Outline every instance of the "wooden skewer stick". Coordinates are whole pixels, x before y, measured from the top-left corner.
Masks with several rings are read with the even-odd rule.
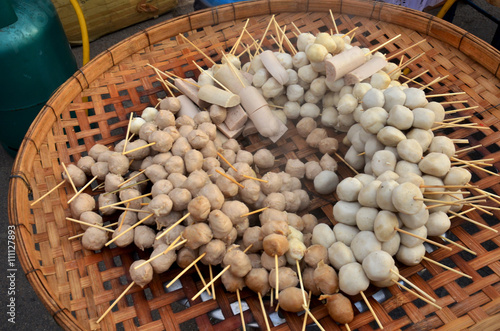
[[[260,292],[257,292],[259,299],[262,311],[266,326],[267,331],[270,331],[270,328],[268,320],[267,315],[262,298],[262,296]]]
[[[371,50],[367,53],[364,55],[366,56],[375,52],[386,45],[393,41],[401,36],[401,34],[398,34],[398,35],[385,42]]]
[[[497,233],[498,233],[498,230],[495,229],[490,227],[489,226],[474,220],[470,218],[452,211],[448,211],[453,215],[476,225]]]
[[[111,208],[109,207],[115,206],[126,203],[132,201],[144,198],[152,195],[152,193],[148,193],[146,194],[132,198],[125,200],[120,201],[112,204],[101,206],[99,209],[101,210],[107,208]]]
[[[270,207],[265,207],[257,210],[255,210],[251,212],[240,215],[240,217],[244,217],[254,214],[258,213],[265,210],[269,208]]]
[[[456,151],[456,155],[458,155],[464,153],[464,152],[468,152],[477,148],[482,147],[482,144],[478,144],[478,145],[473,146],[459,150]]]
[[[236,69],[231,61],[229,60],[224,52],[222,52],[224,58],[225,58],[228,65],[233,74],[238,80],[243,87],[245,87],[245,85],[242,80],[240,76],[237,72]]]
[[[209,286],[219,278],[229,269],[231,265],[227,265],[218,275],[214,277],[212,281],[202,288],[196,295],[191,298],[192,301],[196,300]],[[205,254],[207,253],[203,253],[203,257]]]
[[[334,17],[331,9],[330,8],[329,12],[333,23],[335,28],[336,34],[340,34],[339,33]]]
[[[456,273],[462,276],[467,278],[472,279],[472,276],[466,274],[460,271],[456,270],[438,262],[431,259],[425,256],[422,256],[422,260],[423,259],[429,262],[437,265],[442,267],[443,268]]]
[[[236,172],[237,172],[237,169],[224,157],[221,153],[217,152],[217,155],[230,167]]]
[[[135,283],[133,280],[132,282],[113,303],[103,314],[96,322],[98,325],[102,320],[112,309],[126,294],[133,286]]]
[[[84,232],[79,234],[78,234],[68,238],[68,240],[72,240],[83,236],[86,233]],[[118,224],[117,222],[109,224],[103,227],[107,228],[110,228]]]
[[[491,128],[489,127],[477,125],[476,123],[460,124],[449,123],[441,122],[436,122],[434,123],[439,124],[443,127],[451,127],[449,128],[459,127],[475,129],[482,130],[491,130]]]
[[[296,29],[299,34],[301,34],[301,33],[300,29],[296,26],[294,22],[292,21],[291,23],[295,29]]]
[[[447,201],[432,199],[424,198],[420,198],[414,197],[414,200],[419,201],[429,202],[433,203],[437,203],[445,205],[454,205],[459,206],[460,204],[459,202],[455,201]]]
[[[397,57],[402,54],[406,52],[410,49],[417,46],[418,45],[426,41],[426,39],[424,39],[420,41],[394,54],[387,57],[387,60],[390,60]]]
[[[96,175],[84,186],[70,199],[69,199],[67,203],[68,205],[82,193],[90,184],[98,178],[98,176]]]
[[[349,35],[351,33],[355,31],[360,27],[358,26],[356,26],[356,27],[352,29],[340,37],[342,38]]]
[[[280,303],[278,302],[277,306],[276,304],[275,312],[277,312],[279,309]]]
[[[211,286],[212,291],[213,295],[213,299],[216,300],[216,296],[215,287],[213,280],[213,275],[212,266],[213,265],[209,264],[209,271],[210,281],[212,285]]]
[[[254,55],[254,56],[257,55],[262,46],[262,44],[267,34],[272,23],[275,19],[275,15],[273,14],[264,32],[260,42]]]
[[[145,169],[143,170],[131,177],[126,180],[118,185],[117,187],[119,188],[126,184],[132,180],[136,178],[145,172],[146,171]]]
[[[380,321],[375,313],[366,296],[363,291],[360,291],[360,293],[365,303],[368,307],[378,325],[380,329],[383,329],[383,327]]]
[[[127,233],[136,227],[143,223],[154,215],[154,213],[152,213],[140,220],[134,224],[132,226],[116,236],[106,243],[105,246],[108,246],[119,238]]]
[[[336,152],[334,154],[344,163],[356,174],[359,174],[345,159]]]
[[[185,268],[173,279],[166,285],[166,288],[168,288],[178,279],[183,275],[195,264],[204,257],[207,253],[206,252],[196,258],[190,265],[189,265]],[[206,290],[206,287],[204,287],[197,295],[196,297]],[[191,299],[194,300],[195,298]]]
[[[279,41],[278,42],[275,38],[273,34],[271,34],[270,37],[272,38],[276,45],[278,45],[278,52],[283,53],[283,50],[282,45]]]
[[[146,212],[146,213],[149,211],[142,209],[138,209],[123,207],[116,206],[112,206],[112,208],[118,210],[134,212],[138,213],[142,213]]]
[[[103,182],[101,183],[91,190],[94,191],[98,190],[104,187],[105,186],[105,182]]]
[[[458,247],[465,251],[466,251],[474,255],[476,255],[478,254],[468,248],[464,246],[459,244],[452,240],[447,238],[442,235],[438,237],[442,238],[441,239]]]
[[[125,155],[136,151],[144,148],[152,146],[156,144],[156,142],[151,142],[153,143],[149,143],[145,145],[138,147],[128,151],[125,151],[121,154]]]
[[[453,104],[458,103],[466,103],[470,101],[467,100],[454,100],[450,101],[440,102],[441,105]]]
[[[164,80],[162,76],[165,76],[169,78],[171,77],[169,76],[157,68],[151,65],[152,64],[147,64],[147,66],[152,67],[155,72],[157,76],[157,80],[161,82],[165,87],[172,97],[174,97],[174,95],[172,91],[169,86],[170,83]],[[157,106],[162,102],[160,101]],[[125,151],[125,148],[124,149]]]
[[[427,293],[421,289],[416,285],[400,274],[392,269],[391,268],[390,272],[396,275],[402,280],[409,284],[410,285],[419,292],[433,302],[436,302],[436,300]]]
[[[443,122],[454,122],[454,124],[456,120],[460,120],[460,121],[471,118],[473,116],[471,115],[467,116],[465,116],[453,118],[444,119]]]
[[[414,234],[405,230],[399,229],[400,228],[395,228],[395,230],[401,233],[406,234],[410,236],[414,237],[421,240],[432,244],[441,248],[443,248],[451,251],[453,249],[449,247],[436,242],[427,238],[422,237]]]
[[[491,216],[493,215],[492,213],[486,210],[487,209],[491,209],[500,210],[500,208],[498,209],[495,207],[483,206],[475,205],[471,203],[468,203],[464,205],[472,207],[475,209],[477,209]]]
[[[454,92],[456,93],[451,93],[435,94],[429,94],[425,95],[426,98],[439,97],[449,96],[462,95],[467,93],[465,92]]]
[[[445,111],[445,114],[451,114],[466,110],[470,110],[478,108],[480,106],[471,106],[473,107],[469,107],[458,109],[453,110]]]
[[[238,46],[241,41],[243,35],[249,22],[249,19],[247,19],[243,28],[242,32],[240,33],[239,37],[233,46],[229,53],[233,56]]]
[[[122,219],[119,225],[118,230],[119,231],[120,231],[125,221],[127,213],[128,213],[128,209],[126,211],[125,209],[124,215],[123,213]],[[127,207],[125,208],[129,208],[130,204],[130,202],[128,202],[126,206]]]
[[[229,89],[220,82],[211,74],[199,66],[196,62],[192,61],[192,62],[200,71],[205,73],[212,79],[220,86],[225,90],[228,92],[232,93]],[[230,61],[227,62],[230,63]]]
[[[348,324],[346,322],[345,326],[347,330],[347,331],[351,331],[351,330]]]
[[[478,186],[464,185],[421,185],[418,187],[423,188],[445,188],[456,189],[469,188],[473,188]]]
[[[65,162],[61,162],[63,168],[67,176],[67,178],[71,184],[76,194],[78,191],[74,183],[64,163]]]
[[[415,61],[422,56],[423,56],[423,53],[421,53],[416,56],[408,60],[408,61],[389,72],[388,75],[390,75],[397,70],[401,70],[408,66],[411,63]]]
[[[51,189],[46,193],[33,202],[31,203],[30,207],[34,206],[36,204],[42,200],[49,195],[66,182],[66,180],[64,180],[62,181]]]
[[[136,270],[146,264],[166,254],[170,251],[176,247],[176,243],[181,239],[182,235],[179,235],[171,244],[170,246],[166,248],[163,252],[158,254],[153,257],[152,257],[147,260],[136,266],[135,266],[134,270]],[[183,243],[184,243],[188,240],[184,239],[182,242]]]
[[[240,293],[238,287],[236,290],[237,297],[240,313],[241,320],[243,331],[246,331],[246,325],[244,317],[244,315],[241,302]]]
[[[251,179],[261,182],[268,183],[268,182],[269,181],[265,180],[258,178],[246,175],[242,175],[244,178]]]
[[[307,319],[308,315],[307,313],[304,313],[304,319],[302,329],[302,331],[305,331],[307,323]],[[311,294],[313,293],[310,291],[309,290],[308,302],[306,307],[309,308],[310,306],[310,304],[312,296]]]
[[[412,294],[418,298],[435,307],[439,309],[441,309],[443,308],[439,306],[433,302],[424,297],[400,283],[393,279],[391,279],[392,282],[404,289],[408,292]]]
[[[157,79],[157,81],[160,81],[171,94],[173,96],[175,96],[171,90],[171,88],[179,92],[181,92],[176,86],[168,81],[161,79]],[[191,81],[187,81],[185,82],[189,82]]]
[[[431,82],[424,86],[420,88],[422,90],[431,86],[432,85],[437,83],[447,78],[448,78],[449,75],[447,75],[443,77],[439,77],[431,81]]]
[[[106,195],[116,193],[127,189],[131,187],[145,183],[151,180],[149,178],[126,186],[125,186],[113,191],[104,193],[104,195]]]
[[[103,230],[103,231],[114,232],[114,230],[98,225],[91,223],[89,223],[72,218],[68,217],[66,217],[66,220],[77,223],[92,227],[94,227]]]
[[[274,301],[274,292],[272,289],[270,292],[270,306],[273,307]]]
[[[276,273],[275,271],[276,277],[276,289],[275,287],[276,293],[276,300],[279,300],[279,269],[278,256],[279,255],[275,254],[275,267]]]
[[[298,272],[300,286],[301,286],[302,293],[304,305],[308,306],[307,300],[306,300],[304,288],[303,281],[301,273],[300,265],[299,264],[299,260],[296,260],[297,274]]]
[[[194,266],[204,286],[206,285],[206,282],[198,266],[196,265],[198,264],[194,264]],[[212,295],[210,290],[211,289],[207,288],[207,294],[211,296]]]
[[[180,36],[192,46],[202,55],[206,58],[214,65],[216,64],[215,61],[211,60],[213,59],[207,55],[193,43],[187,38],[182,34],[180,32],[179,35]]]
[[[158,240],[160,239],[173,229],[176,226],[186,219],[186,218],[190,216],[190,213],[188,213],[182,217],[177,221],[174,223],[166,230],[157,236],[155,239]]]
[[[308,316],[315,322],[317,326],[320,330],[325,331],[325,330],[319,322],[310,311],[306,305],[305,304],[301,306],[305,309],[306,315],[310,315]],[[383,329],[383,327],[380,328]]]
[[[462,194],[471,194],[470,192],[466,191],[455,191],[457,192],[449,191],[426,191],[425,190],[424,195],[438,195],[436,194],[445,195]]]
[[[425,71],[411,78],[410,78],[406,76],[402,75],[403,79],[404,78],[408,80],[404,82],[406,84],[410,82],[413,82],[423,87],[424,85],[414,80],[420,77],[428,72],[429,72],[429,70],[425,70]],[[432,90],[434,89],[429,88]]]
[[[128,143],[128,139],[129,137],[131,124],[134,116],[134,113],[132,112],[130,113],[130,117],[129,119],[126,133],[125,142],[123,148],[122,155],[126,150],[126,148]]]
[[[228,175],[224,173],[217,169],[215,169],[216,172],[222,176],[226,178],[235,184],[242,188],[245,188],[242,184],[236,181],[235,179]]]

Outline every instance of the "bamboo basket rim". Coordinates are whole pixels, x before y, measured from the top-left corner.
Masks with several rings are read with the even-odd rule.
[[[162,40],[174,37],[180,33],[184,33],[211,25],[243,19],[256,16],[277,14],[281,4],[288,4],[288,12],[303,13],[332,10],[334,14],[344,14],[360,16],[402,26],[435,38],[461,51],[500,79],[500,52],[484,41],[464,30],[452,24],[428,14],[382,2],[371,2],[356,0],[313,0],[292,2],[284,0],[259,0],[234,3],[195,12],[160,23],[134,35],[118,43],[96,57],[67,80],[53,95],[33,122],[24,139],[13,166],[9,186],[9,201],[8,205],[9,223],[16,227],[17,255],[30,283],[45,306],[60,325],[68,329],[81,329],[80,325],[67,308],[63,307],[53,293],[36,261],[32,261],[28,253],[33,248],[26,245],[26,240],[31,236],[31,230],[21,221],[26,211],[22,209],[29,203],[28,196],[31,190],[27,177],[33,172],[30,166],[39,149],[40,144],[45,140],[48,132],[66,106],[91,84],[95,79],[127,57]],[[409,26],[412,19],[404,20],[409,17],[427,22],[420,26]],[[371,7],[369,15],[355,10],[367,5]],[[59,155],[60,161],[67,163],[71,161],[68,155]]]

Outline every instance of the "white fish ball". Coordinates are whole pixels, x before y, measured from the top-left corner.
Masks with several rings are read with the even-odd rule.
[[[320,194],[329,194],[335,191],[339,181],[337,174],[331,171],[325,170],[318,174],[314,180],[314,187],[316,191]]]
[[[424,91],[417,88],[408,88],[402,91],[406,94],[405,106],[411,109],[413,109],[426,106],[428,102],[425,96],[425,92]]]
[[[327,224],[323,223],[320,223],[314,227],[313,232],[312,240],[312,244],[318,244],[324,246],[325,248],[329,248],[336,240],[336,237],[331,227]]]
[[[350,247],[342,242],[334,242],[328,249],[328,255],[330,263],[335,269],[339,270],[343,266],[350,263],[357,262]]]
[[[394,147],[398,145],[398,143],[406,139],[406,138],[405,134],[398,129],[392,126],[384,126],[377,134],[377,139],[383,143],[385,145],[390,147]]]
[[[360,293],[360,291],[365,291],[368,287],[370,283],[361,265],[361,264],[355,262],[344,265],[339,271],[339,287],[341,291],[349,295],[356,295]]]
[[[140,128],[143,127],[141,126],[147,122],[142,118],[140,117],[136,117],[132,119],[132,120],[130,128],[130,132],[136,134],[136,135],[139,134]]]
[[[451,164],[449,157],[444,154],[432,152],[426,155],[419,163],[419,168],[422,172],[433,176],[440,177],[444,177],[448,172],[450,170]]]
[[[378,176],[387,171],[394,171],[397,161],[396,156],[391,151],[385,150],[381,150],[374,153],[371,163],[372,170],[374,175]]]
[[[311,44],[313,44],[316,38],[312,33],[301,33],[297,38],[297,49],[301,52],[305,51],[306,47]]]
[[[413,236],[408,234],[402,233],[400,233],[401,240],[401,244],[405,246],[410,248],[413,247],[423,244],[424,241]],[[426,226],[421,226],[421,227],[413,229],[403,227],[402,230],[406,231],[415,235],[418,236],[425,238],[427,237],[427,230]]]
[[[414,163],[418,163],[421,159],[423,155],[422,146],[414,139],[406,139],[401,141],[397,145],[397,150],[398,154],[403,160]]]
[[[333,208],[333,215],[336,221],[342,223],[349,225],[356,225],[356,215],[360,208],[362,207],[360,203],[356,202],[337,201]]]
[[[378,214],[378,210],[377,208],[369,207],[361,207],[358,211],[356,215],[356,224],[359,230],[364,231],[372,231],[373,233],[375,219]]]
[[[440,211],[431,213],[426,224],[427,232],[427,236],[440,236],[447,232],[451,225],[450,220],[448,216],[445,212]]]
[[[396,255],[400,245],[400,235],[397,231],[389,240],[382,243],[382,250],[386,252],[392,256]]]
[[[400,184],[394,180],[386,180],[388,181],[383,181],[377,190],[376,197],[376,201],[379,207],[382,209],[390,211],[395,212],[397,211],[392,202],[392,193],[395,187],[396,187]]]
[[[374,222],[374,233],[376,237],[380,242],[384,242],[390,240],[396,232],[396,228],[398,228],[399,222],[396,214],[385,210],[381,210],[377,215]]]
[[[396,187],[393,191],[392,200],[393,204],[397,210],[401,213],[410,214],[414,214],[420,211],[422,207],[423,203],[422,199],[423,197],[422,193],[419,188],[419,187],[414,184],[409,182],[405,182]]]
[[[341,97],[337,106],[337,109],[340,114],[349,114],[353,112],[358,105],[358,99],[357,99],[351,94],[346,94]]]
[[[304,96],[304,88],[297,84],[293,84],[295,85],[290,85],[288,86],[286,91],[286,95],[289,101],[298,101],[300,98]]]
[[[358,197],[358,201],[362,206],[369,207],[378,208],[378,205],[376,201],[376,193],[382,182],[378,180],[373,180],[362,188],[359,193]]]
[[[321,122],[323,126],[328,127],[334,127],[337,125],[338,121],[338,111],[333,107],[328,107],[324,108],[322,113],[321,116]]]
[[[386,124],[388,117],[388,113],[383,108],[379,107],[373,107],[365,110],[361,117],[360,123],[364,129],[364,130],[373,134],[377,134]]]
[[[418,264],[422,261],[422,257],[424,256],[426,251],[424,244],[413,247],[407,247],[403,245],[400,245],[399,249],[396,255],[396,259],[400,262],[408,266],[414,266]]]
[[[405,102],[406,98],[406,94],[398,87],[397,86],[393,86],[388,88],[383,92],[385,100],[385,102],[383,108],[389,111],[394,107],[397,106],[403,106]]]
[[[444,179],[444,184],[447,185],[464,185],[468,183],[471,179],[472,175],[469,171],[463,168],[457,167],[451,167],[449,171]],[[450,188],[450,190],[454,191],[458,190],[458,188]]]
[[[350,246],[353,239],[357,234],[360,230],[355,226],[352,226],[341,223],[337,223],[333,228],[333,231],[335,235],[336,240],[344,243],[345,245]]]
[[[270,75],[268,71],[264,68],[259,68],[254,74],[252,78],[252,84],[256,87],[262,87],[270,77]]]
[[[425,204],[423,204],[420,210],[416,213],[411,215],[407,214],[401,213],[398,214],[399,219],[401,220],[405,227],[412,229],[415,229],[425,225],[427,223],[429,216],[429,210],[427,209]]]
[[[449,138],[445,136],[435,136],[432,140],[428,150],[429,152],[433,152],[445,154],[446,156],[451,157],[455,155],[456,151],[455,146],[452,140]]]
[[[314,79],[318,77],[319,74],[315,71],[313,69],[311,65],[309,65],[311,64],[300,67],[298,70],[298,74],[299,78],[305,82],[310,84]]]
[[[299,102],[289,101],[285,103],[284,108],[283,110],[287,118],[292,119],[296,119],[299,117],[301,108]]]
[[[342,78],[332,82],[328,80],[325,81],[325,82],[328,88],[333,92],[340,92],[340,91],[345,85],[344,79]]]
[[[389,85],[391,81],[391,79],[389,75],[383,71],[379,71],[371,76],[370,80],[370,84],[375,88],[382,90],[386,89]]]
[[[359,101],[361,101],[366,93],[373,87],[368,83],[364,83],[360,82],[361,83],[357,83],[354,85],[352,93],[355,98]]]
[[[373,107],[383,107],[385,102],[385,98],[383,92],[378,89],[372,88],[365,93],[362,100],[363,108],[366,110]]]
[[[389,111],[387,120],[387,124],[395,127],[401,130],[406,130],[412,127],[414,119],[414,115],[412,111],[408,108],[404,106],[400,105],[394,105]]]
[[[298,69],[310,63],[305,52],[303,51],[299,51],[293,56],[292,61],[294,68]]]
[[[340,200],[351,202],[358,201],[358,195],[363,186],[363,185],[357,178],[349,177],[344,179],[339,183],[337,187],[336,192]]]
[[[416,128],[415,128],[411,130],[406,134],[408,140],[409,139],[413,139],[417,140],[420,144],[422,148],[423,152],[426,152],[431,143],[434,136],[433,132],[430,130],[424,130]]]
[[[364,271],[366,275],[370,280],[375,281],[381,281],[390,277],[391,275],[391,270],[394,266],[395,263],[391,255],[381,250],[372,252],[363,260],[362,265]]]
[[[433,111],[425,108],[416,108],[412,110],[412,111],[414,115],[413,127],[425,130],[431,129],[433,127],[435,120],[435,115]]]
[[[381,250],[382,245],[380,241],[376,237],[374,233],[370,231],[360,231],[353,239],[350,246],[356,260],[361,263],[367,255],[374,251]]]
[[[152,107],[146,107],[143,111],[141,116],[146,122],[150,122],[154,121],[155,118],[158,112],[158,111],[156,108]]]

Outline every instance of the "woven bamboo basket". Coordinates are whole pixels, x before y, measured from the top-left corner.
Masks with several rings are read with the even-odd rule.
[[[446,101],[467,99],[447,106],[447,110],[477,105],[478,109],[460,112],[460,116],[472,115],[469,121],[492,128],[488,131],[464,128],[448,129],[440,132],[452,138],[468,138],[471,145],[483,145],[466,157],[500,159],[500,113],[498,109],[500,102],[500,53],[481,40],[453,25],[423,13],[378,2],[321,0],[295,1],[282,0],[241,2],[195,13],[159,24],[129,38],[109,49],[80,70],[55,92],[33,123],[24,140],[13,167],[9,190],[9,217],[16,230],[18,255],[27,277],[41,300],[58,323],[66,330],[94,329],[189,330],[233,330],[241,327],[240,315],[233,308],[237,295],[225,291],[218,281],[216,289],[217,300],[189,299],[203,286],[197,274],[191,270],[179,280],[182,286],[167,292],[164,285],[180,271],[177,267],[157,276],[144,290],[135,285],[128,294],[98,326],[95,322],[131,281],[128,272],[130,264],[138,258],[148,258],[149,252],[137,252],[133,247],[105,249],[94,253],[83,249],[79,240],[68,241],[68,237],[82,232],[79,225],[65,220],[70,214],[67,202],[72,193],[66,183],[31,209],[30,203],[62,181],[60,163],[76,162],[96,143],[111,145],[125,137],[129,114],[155,104],[165,93],[148,64],[189,77],[199,74],[192,61],[209,66],[209,62],[177,35],[181,32],[216,61],[220,60],[220,49],[229,50],[238,37],[246,19],[251,18],[247,29],[259,39],[273,13],[280,25],[287,25],[287,34],[293,41],[292,21],[303,31],[329,31],[333,26],[328,10],[333,11],[339,31],[344,33],[359,25],[355,44],[371,47],[399,34],[403,36],[385,47],[384,51],[393,54],[423,39],[424,43],[406,52],[408,59],[424,51],[420,60],[410,65],[411,77],[429,69],[419,80],[425,84],[440,76],[449,75],[448,79],[433,86],[433,93],[465,91],[468,95],[448,97]],[[475,256],[451,245],[452,251],[438,249],[428,253],[430,257],[471,275],[470,280],[424,261],[417,266],[400,268],[401,274],[432,295],[443,308],[439,311],[396,286],[381,290],[371,287],[367,292],[374,310],[387,330],[457,330],[462,329],[491,330],[500,328],[500,238],[494,232],[455,218],[448,237],[476,252]],[[284,137],[274,144],[256,134],[240,141],[248,151],[269,148],[278,159],[276,167],[283,169],[287,159],[318,160],[317,150],[309,149],[292,124]],[[242,298],[250,308],[244,311],[245,322],[260,329],[266,329],[258,298],[250,290],[243,290]],[[267,313],[275,317],[271,323],[272,330],[301,330],[303,317],[284,312],[275,313],[266,300]],[[331,211],[336,196],[319,196],[311,193],[312,203],[309,211],[325,222],[335,222]],[[350,329],[369,330],[378,328],[358,295],[351,298],[356,304],[355,320],[350,324]],[[495,194],[500,194],[499,178],[472,168],[474,184]],[[345,330],[331,320],[325,307],[316,299],[312,301],[312,312],[326,330]],[[477,210],[467,215],[500,231],[499,210],[492,210],[492,216]],[[343,178],[354,174],[341,163],[338,175]],[[264,48],[276,48],[271,39],[265,39]],[[304,185],[313,193],[311,182]]]

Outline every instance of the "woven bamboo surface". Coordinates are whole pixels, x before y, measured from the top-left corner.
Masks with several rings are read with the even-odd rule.
[[[427,83],[439,76],[449,75],[448,79],[434,86],[434,93],[465,91],[468,95],[449,97],[446,101],[467,99],[466,103],[447,105],[447,110],[479,105],[476,110],[465,111],[453,116],[473,115],[470,121],[489,127],[489,132],[463,128],[440,131],[452,138],[469,138],[471,146],[479,144],[484,146],[467,155],[471,158],[494,158],[494,165],[500,160],[500,111],[499,52],[477,38],[450,24],[423,13],[378,2],[308,0],[243,2],[183,16],[150,28],[118,44],[96,58],[67,81],[54,95],[36,118],[27,134],[16,159],[9,188],[9,215],[11,224],[16,225],[18,256],[29,280],[43,303],[61,326],[69,330],[89,329],[192,330],[231,330],[241,328],[240,315],[230,307],[236,300],[236,294],[226,292],[218,282],[216,287],[217,301],[189,300],[202,286],[199,276],[191,270],[181,278],[182,287],[167,293],[164,285],[180,271],[177,267],[155,277],[144,290],[135,285],[128,294],[98,326],[94,323],[130,282],[127,269],[134,260],[148,257],[150,252],[139,252],[133,247],[105,249],[96,253],[83,249],[79,240],[68,241],[68,237],[82,232],[79,225],[67,222],[64,218],[71,216],[66,202],[71,195],[70,186],[64,185],[31,209],[29,203],[62,181],[60,163],[75,162],[96,143],[110,145],[124,138],[130,112],[138,113],[147,106],[153,105],[166,94],[147,64],[185,76],[198,76],[192,61],[209,66],[209,62],[177,35],[183,33],[216,61],[220,60],[220,49],[229,50],[238,37],[246,18],[251,18],[247,28],[256,39],[262,36],[272,13],[280,25],[287,24],[287,35],[294,41],[291,25],[292,21],[303,31],[329,31],[333,26],[328,10],[332,9],[340,32],[346,32],[358,25],[355,44],[371,47],[398,34],[403,36],[384,48],[390,55],[423,39],[428,39],[423,44],[406,52],[408,58],[425,51],[424,55],[410,66],[413,76],[429,70],[419,81]],[[401,273],[434,297],[443,309],[439,310],[395,286],[381,291],[371,286],[367,295],[383,295],[383,300],[369,299],[385,329],[430,330],[457,330],[461,329],[494,330],[500,325],[500,238],[493,232],[455,218],[449,232],[451,238],[477,252],[477,257],[450,245],[454,250],[437,249],[428,256],[473,276],[472,281],[424,261],[417,266],[400,268]],[[291,124],[290,130],[275,144],[256,135],[241,142],[251,152],[264,147],[271,149],[279,161],[276,166],[283,168],[287,158],[318,160],[317,150],[310,150]],[[305,183],[313,198],[310,211],[326,221],[333,221],[332,206],[336,198],[314,195],[311,183]],[[266,328],[257,297],[247,289],[241,295],[250,308],[244,312],[246,323],[257,323],[260,329]],[[472,168],[474,184],[500,196],[499,178]],[[372,316],[364,305],[357,305],[355,318],[350,329],[369,330],[377,328]],[[345,330],[332,321],[319,301],[312,300],[312,312],[326,330]],[[280,312],[287,322],[271,326],[273,330],[301,330],[303,317]],[[468,214],[474,219],[500,231],[499,211],[493,210],[493,216],[478,211]],[[341,163],[338,175],[343,178],[354,174]],[[212,312],[219,309],[225,320],[214,319]],[[271,39],[265,39],[264,48],[276,48]],[[274,312],[265,299],[268,314]],[[352,297],[353,302],[359,302],[361,297]]]

